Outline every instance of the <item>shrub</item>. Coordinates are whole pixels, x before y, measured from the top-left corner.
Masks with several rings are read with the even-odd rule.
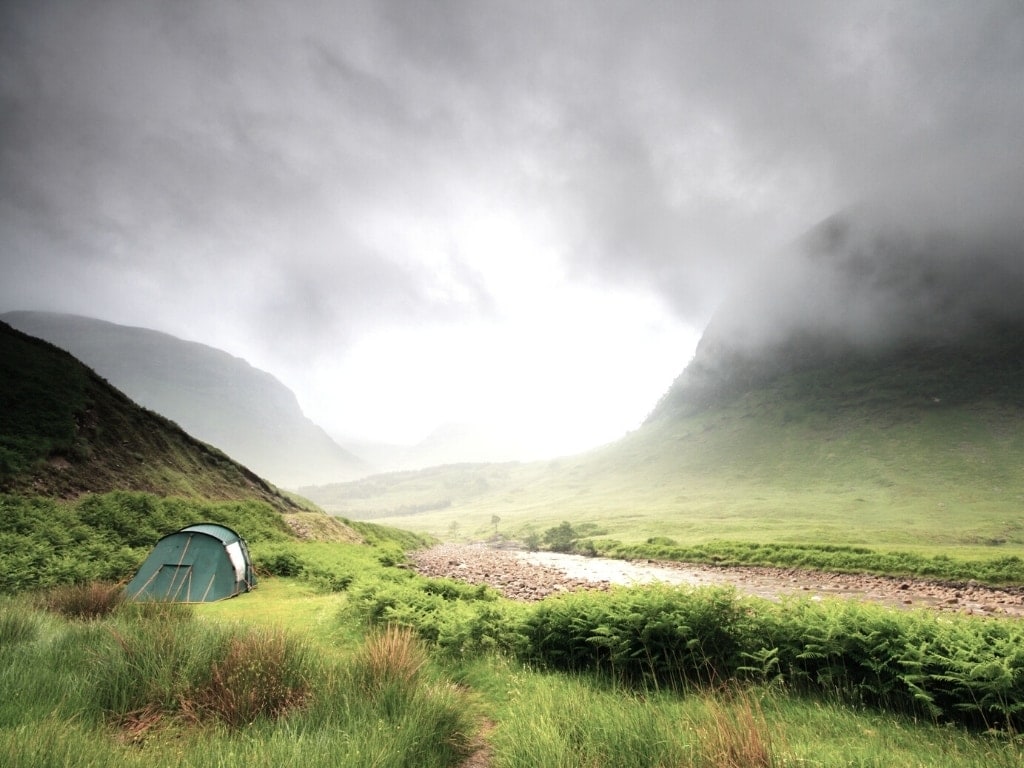
[[[124,600],[124,591],[122,585],[105,582],[92,582],[85,584],[74,584],[57,586],[38,594],[36,600],[37,606],[68,618],[81,619],[97,619],[111,614]]]
[[[223,643],[220,657],[213,662],[208,679],[197,682],[182,703],[183,708],[202,718],[214,718],[236,729],[261,718],[276,718],[304,704],[309,693],[306,670],[309,666],[309,654],[304,645],[281,630],[249,630],[227,637]]]
[[[381,579],[362,583],[353,593],[340,618],[347,623],[352,613],[369,628],[393,625],[414,629],[420,640],[431,644],[441,652],[455,657],[492,650],[519,651],[522,639],[520,613],[524,606],[497,599],[497,593],[485,586],[464,584],[446,579],[410,579],[400,583]]]
[[[296,577],[301,575],[305,568],[304,562],[298,554],[291,550],[283,549],[266,552],[261,555],[256,563],[260,575],[270,575],[284,577]]]
[[[379,551],[377,557],[379,563],[385,567],[395,567],[405,562],[405,553],[399,545],[391,543],[387,543],[379,546]]]
[[[334,593],[346,591],[355,579],[354,573],[342,572],[324,568],[307,568],[304,573],[304,578],[320,591],[327,593]]]
[[[261,718],[275,718],[305,702],[309,691],[308,681],[317,677],[312,668],[312,656],[304,643],[280,630],[216,627],[190,621],[173,611],[146,619],[122,620],[111,629],[114,642],[97,651],[92,671],[92,687],[97,707],[110,718],[139,732],[170,718],[219,722],[238,728]]]
[[[612,676],[630,684],[671,685],[716,684],[733,677],[737,671],[747,613],[732,589],[712,588],[685,591],[658,587],[602,593],[577,593],[546,600],[539,604],[525,620],[523,631],[528,644],[530,658],[553,668],[570,671],[590,671]]]
[[[546,530],[543,535],[543,541],[550,550],[557,552],[570,552],[574,542],[578,535],[571,525],[568,521],[563,521],[559,526],[553,527]]]

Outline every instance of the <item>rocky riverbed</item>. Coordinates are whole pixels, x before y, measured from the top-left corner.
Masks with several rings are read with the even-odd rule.
[[[444,544],[412,553],[410,560],[416,571],[426,576],[451,578],[474,584],[488,584],[514,600],[535,601],[556,593],[580,590],[607,590],[616,585],[630,585],[656,582],[696,586],[713,585],[733,585],[741,592],[769,599],[778,599],[786,595],[801,595],[815,599],[837,597],[864,600],[902,608],[927,608],[977,615],[1024,617],[1024,589],[1015,587],[1003,589],[985,587],[974,583],[954,584],[857,574],[839,574],[790,569],[753,567],[725,567],[665,562],[616,560],[546,552],[498,549],[481,544],[466,545]]]

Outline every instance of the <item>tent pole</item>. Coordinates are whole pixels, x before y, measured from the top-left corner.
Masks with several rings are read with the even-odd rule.
[[[209,582],[200,602],[206,602],[206,597],[207,599],[208,594],[212,587],[217,573],[211,575]]]

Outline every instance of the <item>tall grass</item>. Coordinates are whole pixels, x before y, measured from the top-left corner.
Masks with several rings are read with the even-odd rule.
[[[0,598],[0,649],[6,649],[20,643],[30,642],[36,639],[40,630],[41,621],[34,611],[27,606],[10,598]]]
[[[494,700],[497,725],[492,734],[492,768],[591,768],[596,765],[629,768],[718,768],[722,766],[754,768],[1017,768],[1024,757],[1024,745],[1004,736],[972,735],[968,732],[854,708],[832,701],[795,697],[776,686],[737,687],[711,693],[681,696],[667,691],[639,691],[595,680],[591,675],[551,674],[492,659],[465,668],[466,679]]]
[[[769,726],[755,696],[741,693],[729,696],[684,699],[653,694],[643,695],[583,678],[528,675],[522,679],[494,736],[495,765],[504,768],[588,768],[592,766],[615,766],[619,768],[646,768],[650,766],[677,766],[691,768],[769,768],[781,764]]]
[[[382,630],[354,652],[339,651],[302,635],[260,623],[235,624],[198,620],[193,607],[151,603],[127,603],[104,618],[83,622],[33,608],[29,599],[4,603],[8,640],[0,648],[0,764],[7,768],[47,766],[193,766],[200,768],[244,763],[258,768],[284,765],[449,768],[464,757],[476,726],[475,709],[463,689],[450,683],[430,662],[422,644],[406,630]]]
[[[36,597],[36,604],[43,608],[66,617],[86,620],[104,617],[115,611],[124,601],[123,587],[119,584],[98,581],[81,584],[60,585],[38,593]]]
[[[384,629],[373,632],[367,639],[354,661],[355,676],[360,680],[360,688],[368,695],[374,695],[385,689],[394,688],[407,689],[415,686],[427,661],[427,652],[412,629],[390,625]]]
[[[309,693],[309,682],[317,673],[310,651],[298,637],[267,628],[221,627],[161,617],[144,621],[119,622],[109,628],[114,641],[97,650],[92,684],[96,704],[107,718],[140,731],[169,719],[216,721],[237,729],[261,718],[277,718],[302,705]]]
[[[468,587],[446,591],[444,580],[411,580],[362,583],[340,617],[348,622],[355,615],[371,626],[390,622],[415,629],[419,636],[453,658],[499,650],[545,668],[578,674],[587,673],[638,689],[706,690],[737,681],[781,682],[793,690],[818,696],[840,695],[849,702],[932,720],[1017,733],[1024,731],[1024,627],[1014,621],[900,611],[844,600],[825,601],[789,600],[778,604],[754,598],[740,598],[732,588],[710,587],[695,589],[658,586],[569,594],[514,609],[484,593],[478,596]]]
[[[770,768],[779,764],[776,758],[772,735],[756,698],[749,694],[738,694],[727,701],[709,696],[705,704],[708,717],[696,724],[695,731],[698,744],[697,751],[703,764],[720,768]]]

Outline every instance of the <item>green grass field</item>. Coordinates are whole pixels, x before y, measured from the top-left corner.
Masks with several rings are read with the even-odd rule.
[[[0,615],[0,763],[11,768],[62,766],[284,766],[459,766],[467,755],[486,745],[486,765],[505,768],[588,768],[597,764],[621,767],[815,766],[1009,768],[1024,759],[1024,742],[1004,731],[984,733],[849,704],[838,695],[803,696],[772,683],[717,687],[712,690],[639,688],[583,672],[563,673],[524,663],[502,652],[472,652],[452,655],[400,632],[388,635],[359,620],[350,603],[360,597],[359,585],[384,590],[389,583],[418,584],[408,572],[384,566],[375,547],[338,544],[293,544],[305,563],[333,569],[356,568],[360,580],[345,592],[326,593],[304,579],[266,577],[256,591],[221,603],[162,613],[115,609],[110,615],[84,622],[41,611],[29,597],[3,598]],[[267,694],[239,701],[225,695],[217,680],[242,681],[248,690]],[[255,714],[237,717],[248,705]]]
[[[1015,329],[958,347],[905,352],[896,357],[856,357],[828,360],[813,368],[753,383],[707,402],[690,400],[685,385],[672,389],[646,424],[613,444],[578,456],[528,464],[462,465],[378,476],[355,482],[307,490],[309,497],[329,512],[356,519],[371,519],[445,538],[486,538],[498,531],[511,538],[566,522],[597,525],[604,537],[634,544],[659,535],[690,545],[718,540],[859,546],[982,559],[1024,554],[1024,402],[1021,340]]]
[[[668,423],[648,426],[611,446],[581,456],[534,464],[446,468],[373,478],[373,489],[354,483],[314,497],[328,511],[449,538],[487,538],[495,533],[494,517],[500,518],[497,530],[511,539],[567,521],[596,524],[604,537],[634,544],[659,535],[690,544],[724,540],[733,541],[850,545],[979,559],[1024,555],[1024,433],[1008,427],[1020,418],[995,405],[924,412],[894,424],[824,422],[813,412],[783,426],[757,402],[742,402],[729,408]],[[422,509],[414,514],[388,514],[401,509]]]

